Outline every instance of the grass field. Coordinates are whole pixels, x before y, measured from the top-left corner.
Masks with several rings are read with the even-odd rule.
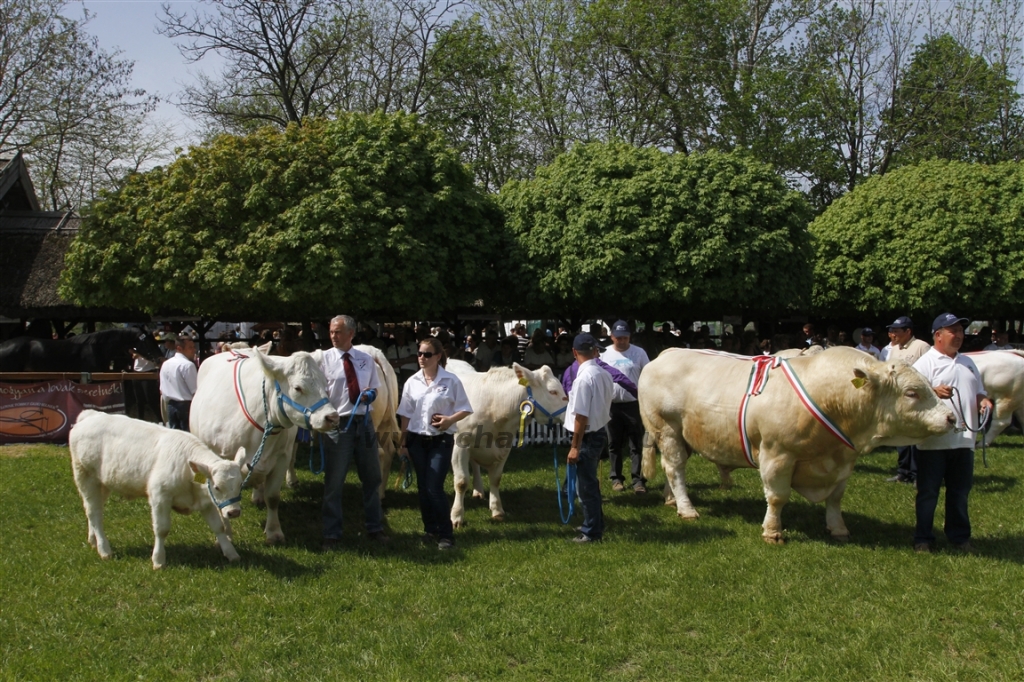
[[[469,527],[457,533],[458,550],[446,554],[418,542],[421,529],[414,490],[389,492],[384,504],[393,542],[381,549],[362,539],[358,488],[351,477],[346,487],[347,545],[340,553],[321,554],[318,515],[322,481],[306,472],[297,489],[286,492],[281,515],[288,543],[273,549],[262,544],[263,513],[247,501],[234,528],[241,564],[228,565],[200,516],[174,517],[164,571],[151,569],[152,535],[146,501],[110,500],[105,525],[117,557],[105,563],[86,542],[86,522],[64,447],[11,445],[0,449],[0,678],[7,680],[475,680],[1024,680],[1024,438],[1004,436],[988,453],[989,469],[978,461],[971,510],[977,556],[953,555],[940,537],[938,554],[912,553],[913,487],[883,482],[895,464],[893,451],[862,457],[843,501],[852,543],[840,547],[827,541],[823,507],[796,498],[785,508],[786,546],[767,546],[759,536],[765,505],[756,473],[737,471],[735,489],[721,491],[714,466],[699,458],[690,461],[691,494],[702,518],[684,523],[654,495],[605,493],[606,542],[585,547],[569,542],[573,531],[559,523],[550,449],[539,447],[513,453],[502,484],[509,521],[497,525],[479,500],[468,504]]]

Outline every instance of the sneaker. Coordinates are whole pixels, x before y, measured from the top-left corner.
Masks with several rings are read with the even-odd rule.
[[[953,549],[958,553],[965,554],[973,554],[977,553],[969,541],[961,544],[953,545]]]
[[[625,488],[623,482],[618,480],[615,480],[612,485],[612,490],[616,492],[623,492]]]
[[[635,494],[641,495],[647,493],[647,488],[642,482],[633,486],[633,490]]]
[[[888,482],[895,482],[907,484],[914,484],[915,480],[902,474],[898,474],[898,475],[885,479],[887,483]]]
[[[581,533],[578,537],[573,538],[572,542],[579,544],[584,544],[589,543],[598,542],[598,539],[593,538],[590,536]]]
[[[390,538],[382,531],[374,531],[367,534],[367,539],[368,539],[382,545],[386,545],[390,542]]]
[[[914,552],[924,554],[933,552],[932,544],[926,543],[916,543],[914,546]]]
[[[438,543],[438,549],[444,551],[450,550],[454,548],[454,544],[453,540],[445,538],[441,538]]]

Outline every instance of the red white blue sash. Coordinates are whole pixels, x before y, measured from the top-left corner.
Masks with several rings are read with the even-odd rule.
[[[747,387],[740,404],[738,419],[743,454],[749,466],[753,468],[758,468],[753,458],[752,451],[745,423],[748,403],[750,398],[758,395],[764,390],[769,378],[769,370],[779,366],[781,359],[776,357],[762,355],[749,358],[742,358],[751,360],[754,364],[751,369]]]
[[[821,408],[816,404],[798,378],[787,360],[782,360],[781,366],[784,373],[803,404],[819,422],[834,436],[851,449],[855,449],[852,442],[834,422],[830,420]]]
[[[249,422],[258,430],[262,433],[265,432],[265,427],[255,420],[247,407],[241,380],[241,370],[244,360],[249,359],[246,355],[239,353],[232,349],[229,351],[232,356],[228,361],[234,364],[233,381],[236,397],[244,415]],[[280,430],[276,425],[272,425],[271,431],[270,435],[275,435]]]

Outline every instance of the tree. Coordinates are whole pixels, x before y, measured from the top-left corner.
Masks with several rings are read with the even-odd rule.
[[[80,207],[100,188],[115,186],[127,171],[142,166],[163,151],[165,140],[149,132],[146,122],[156,100],[129,86],[133,63],[99,49],[97,40],[84,31],[89,15],[75,21],[60,14],[65,4],[58,0],[6,0],[0,4],[0,153],[22,149],[32,167],[34,183],[43,204],[54,211]]]
[[[173,309],[206,316],[313,318],[342,310],[396,316],[439,314],[474,301],[493,289],[493,273],[504,250],[497,207],[474,184],[471,175],[439,135],[408,114],[347,114],[334,121],[314,120],[282,130],[266,128],[246,137],[223,135],[204,146],[195,147],[167,167],[134,176],[120,192],[107,194],[90,208],[79,236],[68,251],[61,295],[88,305],[116,305],[153,312]]]
[[[963,315],[1018,315],[1024,296],[1024,167],[1017,163],[991,165],[935,160],[897,169],[883,176],[875,176],[836,202],[809,226],[815,241],[813,306],[822,314],[841,316],[867,313],[875,316],[953,311]]]
[[[499,199],[517,247],[511,260],[522,268],[508,278],[530,290],[514,289],[518,300],[533,302],[537,311],[578,318],[601,314],[678,318],[681,308],[693,313],[781,312],[805,306],[810,289],[810,245],[806,231],[807,205],[770,167],[739,154],[674,154],[617,143],[579,145],[547,167],[540,168],[532,180],[514,181],[503,187]]]

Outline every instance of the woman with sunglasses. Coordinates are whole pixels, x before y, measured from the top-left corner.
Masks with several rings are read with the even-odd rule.
[[[439,550],[448,550],[454,546],[453,528],[449,511],[449,503],[444,490],[444,482],[450,469],[457,422],[473,412],[463,385],[457,376],[445,369],[446,360],[441,343],[436,338],[428,337],[420,342],[417,358],[420,370],[405,383],[401,400],[397,413],[401,419],[402,445],[401,452],[411,458],[416,472],[421,514],[425,531],[424,540],[437,541]]]

